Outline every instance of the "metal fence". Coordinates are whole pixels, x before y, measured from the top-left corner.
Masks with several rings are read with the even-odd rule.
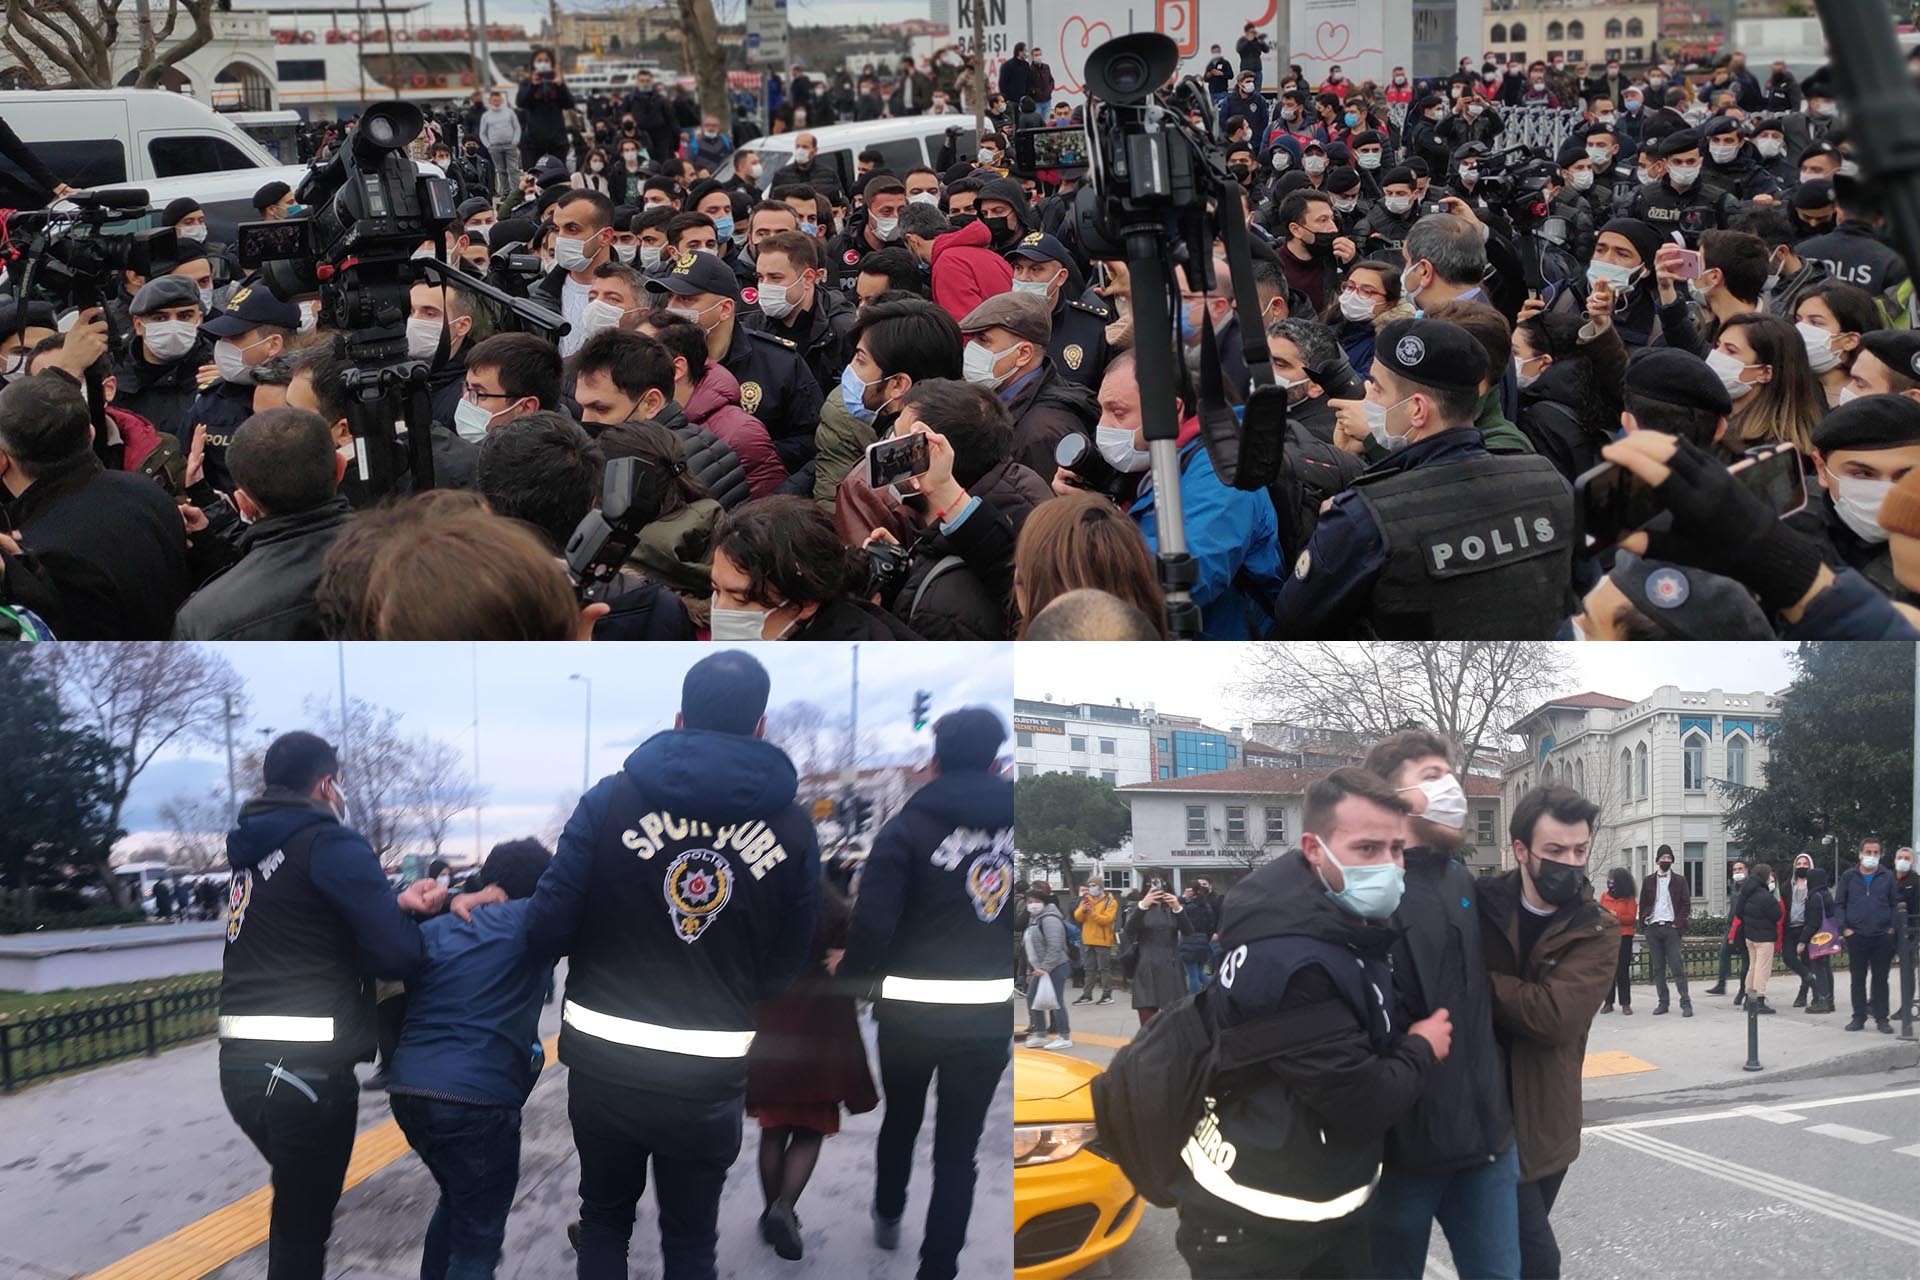
[[[1688,938],[1682,941],[1681,954],[1684,971],[1689,978],[1717,979],[1719,975],[1719,940]],[[1637,935],[1631,969],[1632,982],[1639,984],[1651,984],[1650,953],[1644,935]],[[1743,943],[1736,943],[1729,953],[1730,972],[1737,977],[1745,949]],[[1844,947],[1829,958],[1833,970],[1847,969],[1847,951]],[[1791,973],[1780,954],[1776,951],[1773,970],[1775,974]]]
[[[156,1055],[160,1050],[214,1034],[217,1024],[220,980],[216,977],[154,987],[135,996],[56,1006],[17,1015],[0,1015],[0,1092],[10,1094],[26,1084],[128,1058]]]

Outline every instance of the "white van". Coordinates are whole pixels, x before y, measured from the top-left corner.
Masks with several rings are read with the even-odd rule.
[[[923,165],[939,168],[936,162],[947,139],[946,129],[958,125],[962,132],[956,137],[957,159],[971,159],[976,143],[971,114],[939,116],[913,116],[835,125],[765,136],[745,144],[713,175],[721,180],[733,176],[732,161],[744,152],[754,152],[762,157],[761,191],[771,190],[777,169],[791,162],[794,140],[800,131],[813,134],[819,147],[816,161],[831,164],[839,174],[843,191],[854,191],[857,154],[870,148],[880,152],[890,173],[903,177],[911,168]]]
[[[138,906],[149,915],[155,914],[153,888],[159,881],[173,879],[175,874],[169,863],[163,862],[133,862],[114,867],[114,873],[126,888],[129,902]]]
[[[237,223],[257,218],[251,200],[258,188],[276,179],[296,187],[307,171],[303,165],[284,165],[234,123],[194,98],[161,90],[106,89],[62,91],[0,90],[0,114],[57,178],[77,188],[132,186],[146,190],[155,209],[184,194],[197,199],[206,211],[214,240],[232,244]],[[23,177],[11,163],[0,156],[0,168]]]

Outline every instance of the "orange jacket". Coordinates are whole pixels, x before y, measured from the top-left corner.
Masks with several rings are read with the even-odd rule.
[[[1615,916],[1620,925],[1620,936],[1629,937],[1634,934],[1638,911],[1638,902],[1634,897],[1617,898],[1608,893],[1602,895],[1599,900],[1600,905]]]

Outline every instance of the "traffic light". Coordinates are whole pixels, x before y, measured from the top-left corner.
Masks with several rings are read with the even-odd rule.
[[[912,724],[913,729],[917,731],[923,729],[927,725],[930,714],[931,692],[924,690],[916,691],[913,705]]]
[[[850,798],[846,803],[848,815],[848,828],[852,834],[864,833],[871,818],[874,803],[869,799],[857,795]]]

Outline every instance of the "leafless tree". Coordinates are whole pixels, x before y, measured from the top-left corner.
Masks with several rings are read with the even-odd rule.
[[[165,802],[159,809],[159,816],[172,833],[171,846],[165,860],[177,868],[193,875],[223,869],[226,864],[226,833],[228,829],[225,797],[215,790],[202,795],[180,794]]]
[[[213,651],[193,644],[124,644],[72,641],[51,647],[52,672],[69,710],[114,747],[116,754],[107,828],[116,831],[132,786],[159,753],[171,745],[221,741],[228,708],[244,719],[245,686],[235,669]],[[94,848],[87,861],[119,906],[126,903],[125,887],[109,872],[110,843]]]
[[[850,762],[846,721],[834,719],[817,703],[801,700],[775,707],[767,716],[766,739],[786,752],[802,779],[830,775]]]
[[[1382,737],[1403,728],[1422,725],[1448,738],[1458,749],[1456,764],[1463,769],[1478,761],[1481,750],[1505,752],[1512,743],[1506,727],[1563,687],[1569,661],[1555,645],[1537,642],[1456,641],[1452,642],[1296,642],[1250,645],[1239,675],[1246,709],[1255,716]]]
[[[4,27],[0,27],[0,44],[13,54],[24,77],[43,87],[109,88],[119,83],[114,71],[115,51],[124,48],[123,25],[127,20],[125,0],[6,0]],[[161,85],[164,72],[211,42],[216,0],[134,0],[133,43],[138,50],[133,86],[150,89]]]
[[[421,737],[410,743],[405,799],[420,839],[431,846],[431,854],[439,857],[454,820],[480,803],[483,797],[462,752],[447,742],[431,737]]]
[[[731,118],[726,85],[726,54],[720,42],[713,0],[675,0],[682,21],[683,43],[688,71],[694,77],[697,99],[703,111],[717,115],[727,128]]]
[[[349,806],[349,824],[366,838],[383,862],[406,841],[414,816],[407,800],[414,746],[400,733],[400,713],[352,697],[348,701],[344,742],[340,736],[341,720],[338,705],[326,697],[308,697],[304,706],[311,724],[342,749],[342,784]]]

